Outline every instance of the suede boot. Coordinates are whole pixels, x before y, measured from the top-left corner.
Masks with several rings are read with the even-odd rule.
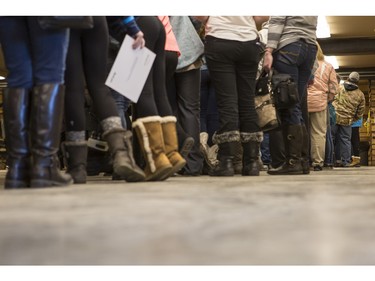
[[[182,157],[178,151],[178,142],[176,128],[176,123],[177,119],[173,116],[165,116],[167,117],[162,117],[161,122],[162,129],[165,148],[165,152],[169,160],[172,165],[172,170],[164,177],[167,178],[182,169],[186,165],[186,160]],[[160,179],[163,180],[163,178]]]
[[[150,117],[139,118],[134,121],[132,125],[136,133],[145,160],[146,166],[144,171],[146,176],[146,181],[158,181],[165,180],[172,171],[173,167],[166,154],[165,153],[165,149],[162,126],[161,123],[162,118],[159,116],[148,116]]]
[[[132,133],[122,128],[120,117],[114,116],[113,117],[109,117],[101,121],[101,124],[103,131],[102,137],[108,144],[109,151],[112,159],[113,165],[113,172],[118,176],[124,179],[128,182],[137,182],[145,180],[145,174],[138,166],[135,162],[133,155],[132,143],[131,138]]]

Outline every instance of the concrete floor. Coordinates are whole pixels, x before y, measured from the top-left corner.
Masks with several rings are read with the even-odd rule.
[[[309,175],[287,176],[270,176],[263,171],[259,177],[173,177],[164,182],[129,183],[114,181],[102,176],[90,177],[87,184],[68,187],[30,190],[0,190],[0,265],[7,265],[375,265],[375,167],[361,167],[313,172]],[[6,172],[0,171],[1,187]]]

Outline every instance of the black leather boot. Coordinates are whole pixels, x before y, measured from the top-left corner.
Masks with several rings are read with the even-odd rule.
[[[87,160],[88,150],[87,143],[85,139],[78,141],[67,141],[63,142],[61,148],[63,153],[64,161],[67,171],[72,177],[74,181],[74,184],[82,184],[86,183],[87,177],[87,169],[86,171],[87,164]]]
[[[109,149],[113,162],[113,171],[116,176],[124,179],[129,182],[137,182],[145,180],[145,174],[138,166],[135,161],[133,156],[132,139],[132,135],[131,131],[127,131],[121,127],[121,121],[119,117],[114,116],[105,119],[101,121],[101,125],[103,130],[102,138],[107,141]]]
[[[4,123],[6,139],[5,139],[8,158],[7,161],[8,168],[5,179],[4,185],[5,189],[24,188],[29,187],[30,183],[30,176],[31,160],[29,142],[29,116],[30,94],[28,89],[20,88],[8,88],[4,90],[3,99]]]
[[[260,170],[258,159],[260,150],[260,144],[263,139],[263,132],[245,133],[241,132],[241,139],[243,150],[243,163],[242,176],[259,176]]]
[[[59,84],[43,84],[35,87],[34,86],[31,113],[31,141],[32,145],[31,149],[33,157],[33,164],[31,178],[31,187],[41,187],[64,186],[72,184],[73,180],[69,174],[63,173],[60,169],[60,164],[57,155],[59,148],[64,106],[64,86]]]
[[[310,137],[306,128],[305,124],[302,124],[302,138],[301,157],[301,165],[302,163],[303,174],[309,174],[310,172],[310,158],[309,147],[310,149],[309,141]]]
[[[303,172],[301,161],[302,139],[302,127],[299,123],[299,125],[289,125],[285,128],[288,130],[282,131],[286,133],[285,139],[286,159],[286,163],[277,168],[272,168],[268,170],[268,174],[273,175],[285,175],[302,174]]]

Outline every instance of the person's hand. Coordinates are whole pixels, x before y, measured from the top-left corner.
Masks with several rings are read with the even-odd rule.
[[[271,52],[266,51],[264,55],[263,65],[263,69],[268,73],[271,71],[273,62],[273,57]]]
[[[142,31],[139,31],[135,36],[134,41],[132,45],[133,49],[142,48],[146,45],[145,44],[144,35]]]

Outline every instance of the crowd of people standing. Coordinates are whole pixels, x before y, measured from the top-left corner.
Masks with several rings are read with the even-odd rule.
[[[317,16],[138,16],[95,16],[93,29],[43,29],[38,22],[38,17],[0,17],[0,42],[9,73],[3,99],[8,169],[5,181],[5,189],[36,187],[67,186],[73,183],[85,183],[87,179],[87,135],[84,110],[85,92],[89,92],[102,132],[102,139],[108,143],[111,165],[116,178],[130,182],[145,181],[162,181],[177,174],[185,176],[198,176],[206,173],[210,176],[259,176],[263,167],[261,158],[264,135],[259,126],[254,101],[256,80],[260,65],[265,72],[275,71],[289,74],[296,84],[299,100],[293,107],[279,110],[281,126],[267,133],[267,149],[263,152],[270,151],[268,175],[286,175],[309,174],[311,168],[319,172],[329,160],[331,166],[336,161],[342,167],[350,166],[352,161],[351,142],[353,123],[362,119],[365,105],[364,95],[358,87],[359,73],[353,72],[343,84],[339,85],[334,68],[326,61],[316,39]],[[155,53],[156,57],[137,103],[132,103],[105,85],[110,39],[117,40],[121,44],[127,34],[134,38],[133,48],[148,48]],[[60,132],[65,135],[61,148],[66,168],[62,171],[57,154],[60,149]],[[336,109],[336,123],[331,128],[329,114],[330,104]],[[131,124],[126,124],[123,113],[131,106]],[[326,160],[327,152],[334,153],[335,159]],[[265,41],[261,42],[259,32],[263,28]],[[335,149],[325,147],[334,139]]]

